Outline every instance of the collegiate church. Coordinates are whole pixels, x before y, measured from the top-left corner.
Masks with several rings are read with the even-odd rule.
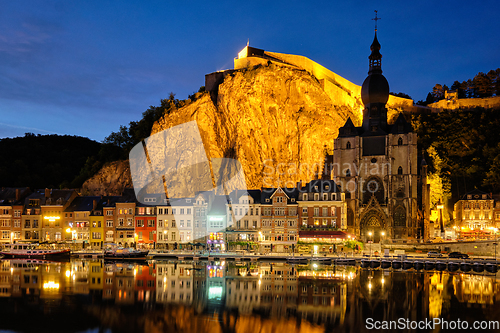
[[[417,135],[401,113],[393,125],[388,125],[386,104],[389,98],[389,87],[387,79],[382,75],[380,45],[377,38],[377,29],[370,50],[368,76],[362,85],[361,96],[364,106],[362,127],[355,127],[350,117],[339,131],[339,135],[334,142],[333,165],[335,166],[334,179],[347,194],[347,229],[359,239],[377,243],[384,239],[416,239],[421,237],[423,225],[423,218],[419,213],[418,195],[420,183],[418,178],[417,149]],[[428,190],[425,184],[422,191]]]

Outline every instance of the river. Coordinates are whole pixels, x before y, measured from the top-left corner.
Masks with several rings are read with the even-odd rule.
[[[281,262],[189,261],[151,261],[140,263],[117,263],[100,260],[78,260],[67,262],[30,262],[23,260],[0,260],[0,331],[25,332],[172,332],[200,333],[251,332],[371,332],[375,328],[391,327],[398,331],[438,332],[447,327],[470,328],[475,324],[492,327],[500,318],[499,295],[499,274],[428,271],[367,269],[349,266],[294,265]]]

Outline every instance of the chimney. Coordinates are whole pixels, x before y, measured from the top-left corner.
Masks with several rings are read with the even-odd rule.
[[[16,189],[15,195],[15,199],[17,203],[20,199],[20,189]]]
[[[97,201],[95,198],[93,201],[93,210],[95,210],[97,206]]]
[[[45,197],[47,200],[50,196],[50,191],[47,187],[45,190]]]

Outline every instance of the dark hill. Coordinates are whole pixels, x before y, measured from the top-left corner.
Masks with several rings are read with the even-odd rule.
[[[54,188],[76,186],[82,185],[74,182],[88,160],[94,159],[98,154],[101,148],[101,143],[82,137],[75,136],[45,135],[37,135],[28,133],[22,137],[0,139],[0,187],[9,187],[27,186],[33,188]]]

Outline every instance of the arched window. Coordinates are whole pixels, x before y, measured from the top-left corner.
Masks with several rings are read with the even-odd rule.
[[[403,145],[403,140],[400,136],[398,140],[398,144],[399,146]]]
[[[351,144],[349,140],[346,145],[346,149],[351,149]]]
[[[394,222],[394,226],[397,227],[405,227],[406,225],[406,214],[405,210],[403,206],[398,206],[395,210],[393,216]]]
[[[399,166],[398,169],[398,175],[402,175],[403,174],[403,170],[401,166]]]
[[[351,177],[351,174],[350,169],[347,169],[345,173],[346,178],[347,177]]]

